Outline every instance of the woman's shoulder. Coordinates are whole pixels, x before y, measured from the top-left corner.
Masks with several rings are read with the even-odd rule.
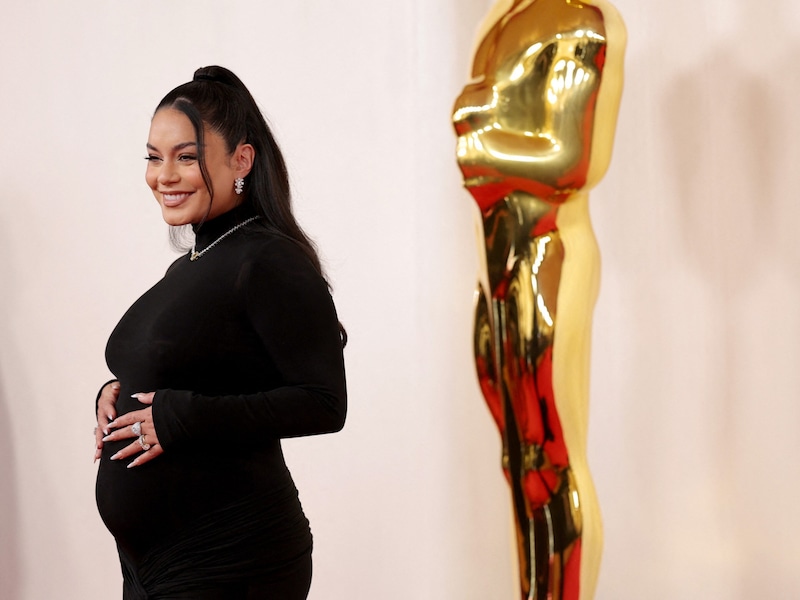
[[[286,236],[264,228],[249,232],[244,244],[242,254],[240,258],[242,267],[241,273],[248,277],[268,278],[283,281],[289,280],[306,282],[308,285],[314,282],[327,288],[327,283],[302,246],[297,242]]]
[[[300,244],[286,236],[268,229],[261,228],[250,232],[246,239],[246,261],[267,265],[272,264],[279,266],[288,263],[294,266],[308,266],[313,268],[312,262]]]

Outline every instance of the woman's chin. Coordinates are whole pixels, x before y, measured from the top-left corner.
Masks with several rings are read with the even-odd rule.
[[[171,226],[180,226],[190,224],[194,222],[192,215],[186,211],[162,206],[162,216],[164,221]]]

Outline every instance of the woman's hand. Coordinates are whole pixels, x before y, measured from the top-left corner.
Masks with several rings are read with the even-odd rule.
[[[148,406],[143,409],[127,413],[111,421],[108,425],[109,430],[113,430],[102,438],[102,442],[115,441],[132,438],[136,438],[134,442],[130,444],[112,456],[110,460],[118,460],[139,454],[128,466],[128,468],[140,466],[164,453],[163,448],[159,443],[152,417],[152,405],[155,392],[133,394],[132,397],[136,398],[139,402]]]
[[[97,427],[95,428],[96,446],[95,454],[94,458],[95,462],[100,458],[103,445],[103,437],[109,434],[108,424],[116,418],[116,404],[119,393],[120,385],[119,381],[112,381],[105,385],[102,389],[98,398],[97,405]]]

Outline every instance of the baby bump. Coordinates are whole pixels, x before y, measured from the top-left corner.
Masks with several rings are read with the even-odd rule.
[[[166,453],[143,465],[133,468],[126,468],[133,458],[111,461],[109,457],[133,440],[126,440],[122,442],[109,443],[104,447],[96,483],[96,501],[101,518],[118,543],[133,557],[141,555],[164,538],[196,521],[209,511],[214,510],[242,492],[247,478],[235,464],[199,453],[190,454],[177,451]]]

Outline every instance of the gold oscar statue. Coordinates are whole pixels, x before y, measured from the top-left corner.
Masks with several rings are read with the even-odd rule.
[[[621,92],[626,31],[618,12],[604,0],[508,0],[498,2],[483,25],[474,57],[471,80],[455,103],[453,120],[458,137],[457,156],[466,187],[478,205],[481,270],[476,297],[474,352],[480,388],[502,435],[502,467],[510,485],[514,512],[522,598],[533,600],[588,600],[594,596],[602,548],[602,528],[598,504],[586,458],[591,317],[599,283],[599,254],[589,218],[588,191],[602,178],[609,164]]]

